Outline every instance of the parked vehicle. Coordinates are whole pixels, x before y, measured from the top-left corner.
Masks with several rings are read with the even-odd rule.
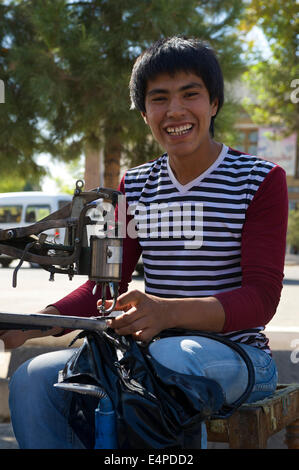
[[[138,276],[139,276],[143,277],[144,275],[144,267],[142,257],[141,255],[140,257],[135,268],[136,273],[137,271]]]
[[[20,192],[0,193],[0,229],[4,229],[27,226],[35,223],[52,213],[61,208],[72,200],[72,196],[67,194],[59,194],[57,195],[49,194],[39,191],[28,191],[24,192]],[[65,230],[63,227],[58,229],[52,229],[45,232],[49,235],[49,240],[53,239],[58,243],[63,243]],[[4,267],[8,267],[13,260],[13,258],[3,254],[0,254],[0,264]]]

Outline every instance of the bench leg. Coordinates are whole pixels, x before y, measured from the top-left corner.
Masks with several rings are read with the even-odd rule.
[[[299,420],[297,420],[290,424],[291,425],[286,426],[286,429],[285,442],[289,450],[290,449],[299,449]]]
[[[232,449],[266,449],[268,436],[263,420],[262,421],[263,415],[260,409],[256,409],[254,413],[246,410],[242,411],[243,412],[233,414],[229,419],[229,447]]]

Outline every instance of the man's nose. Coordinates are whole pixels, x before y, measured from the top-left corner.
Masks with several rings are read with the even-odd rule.
[[[172,98],[169,102],[167,110],[167,116],[170,117],[174,117],[181,116],[185,114],[185,108],[179,98]]]

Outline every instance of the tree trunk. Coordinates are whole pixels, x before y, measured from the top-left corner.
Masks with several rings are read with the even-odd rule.
[[[120,133],[118,129],[115,129],[115,133],[111,133],[111,128],[110,132],[106,134],[106,139],[104,153],[104,162],[105,166],[104,175],[104,186],[113,189],[117,189],[119,184],[120,176],[120,165],[122,146]]]
[[[84,179],[85,183],[84,190],[88,191],[96,188],[101,186],[100,163],[100,156],[101,156],[99,147],[88,143],[85,146],[85,168]]]

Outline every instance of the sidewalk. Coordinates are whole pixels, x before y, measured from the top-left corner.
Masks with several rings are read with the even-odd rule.
[[[299,265],[299,255],[291,254],[286,254],[285,260],[285,264],[288,265]]]
[[[15,439],[11,424],[12,423],[0,423],[0,453],[2,449],[19,449],[18,445]],[[283,431],[273,436],[268,440],[268,444],[267,449],[288,449],[284,443],[284,436],[285,432]],[[208,443],[208,449],[228,449],[228,444],[222,443],[224,444],[218,443]]]
[[[0,449],[17,449],[19,448],[14,436],[14,434],[12,428],[11,423],[0,423]]]

